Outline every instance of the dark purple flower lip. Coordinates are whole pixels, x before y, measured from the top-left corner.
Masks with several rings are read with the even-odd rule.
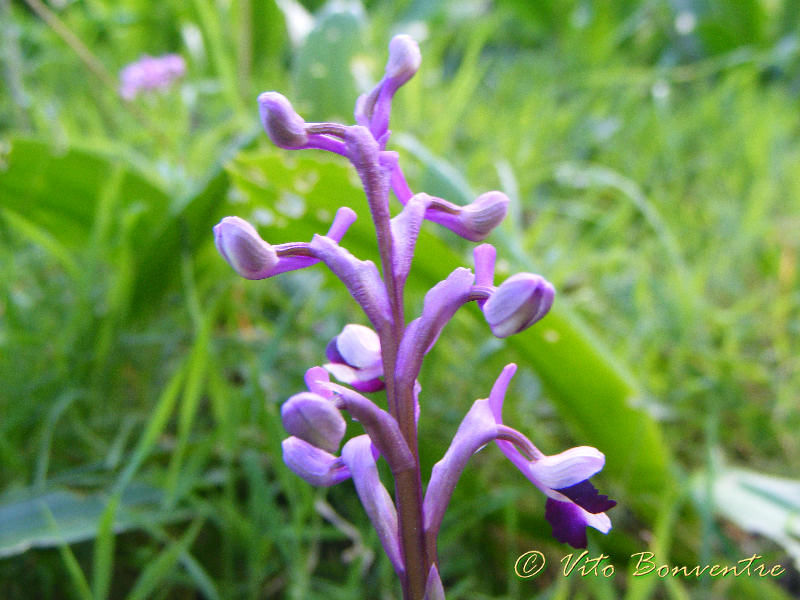
[[[617,502],[604,495],[599,494],[598,490],[591,484],[589,480],[585,480],[568,487],[554,490],[567,497],[579,506],[588,512],[595,514],[604,512],[616,506]]]

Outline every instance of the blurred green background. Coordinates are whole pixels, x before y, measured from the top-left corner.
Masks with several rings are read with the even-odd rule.
[[[342,599],[399,597],[399,588],[349,481],[329,490],[313,489],[284,468],[280,454],[282,401],[303,388],[304,369],[322,362],[325,344],[348,322],[365,322],[341,286],[319,267],[256,283],[240,280],[215,251],[210,227],[228,213],[248,218],[271,243],[302,240],[325,230],[336,207],[348,204],[361,215],[345,244],[362,258],[373,253],[364,198],[346,162],[317,152],[291,153],[274,149],[259,128],[255,96],[266,89],[284,92],[307,120],[351,120],[354,98],[380,79],[390,36],[407,32],[421,43],[423,67],[395,98],[390,148],[398,151],[413,188],[463,203],[492,188],[512,197],[511,216],[489,240],[498,246],[500,278],[521,269],[544,274],[558,289],[556,308],[541,324],[505,342],[492,339],[477,307],[467,306],[448,327],[422,371],[421,461],[426,478],[474,398],[484,397],[505,362],[521,365],[506,402],[506,422],[524,431],[548,454],[586,443],[607,453],[607,465],[595,484],[618,501],[609,536],[590,531],[590,554],[609,554],[615,577],[562,576],[560,558],[572,550],[552,540],[541,495],[492,447],[474,457],[458,486],[440,538],[441,573],[450,598],[670,598],[800,598],[800,411],[800,37],[798,0],[443,1],[299,2],[294,0],[80,1],[0,0],[0,598],[73,598]],[[424,291],[456,266],[471,264],[469,244],[428,223],[409,283],[408,313],[418,311]],[[755,553],[787,570],[781,577],[633,577],[630,554],[654,551],[658,565],[732,564]],[[183,55],[188,73],[170,88],[124,103],[117,91],[119,69],[143,54]],[[549,565],[537,578],[519,579],[512,570],[517,556],[535,548],[545,553]]]

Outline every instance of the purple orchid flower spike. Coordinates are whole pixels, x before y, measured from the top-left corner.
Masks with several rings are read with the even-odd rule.
[[[554,287],[541,276],[529,273],[514,274],[497,287],[494,283],[496,248],[485,243],[474,250],[474,271],[458,267],[426,293],[420,315],[406,322],[404,293],[424,220],[435,222],[469,241],[483,241],[507,215],[509,199],[499,191],[486,192],[464,207],[424,193],[414,194],[404,177],[397,152],[386,150],[392,98],[419,69],[421,57],[418,45],[407,35],[393,37],[384,75],[374,89],[357,100],[354,125],[306,122],[283,95],[273,91],[258,96],[261,125],[274,144],[288,150],[318,149],[346,156],[361,180],[375,232],[380,265],[356,257],[339,242],[356,217],[353,209],[340,208],[327,235],[315,235],[310,242],[294,242],[272,245],[261,238],[252,225],[237,217],[226,217],[213,230],[218,251],[237,273],[248,279],[261,279],[321,263],[340,279],[371,325],[348,324],[327,344],[325,364],[305,371],[306,390],[293,395],[282,405],[281,418],[289,437],[282,442],[284,461],[291,470],[313,486],[328,487],[352,478],[359,498],[400,581],[404,600],[444,600],[445,594],[438,567],[437,537],[455,486],[472,455],[491,441],[547,496],[545,514],[557,539],[575,546],[586,546],[586,526],[608,533],[611,525],[606,512],[616,503],[599,493],[588,480],[602,469],[606,459],[598,449],[582,446],[548,457],[525,436],[502,422],[502,403],[515,366],[506,366],[488,397],[475,401],[460,425],[445,455],[433,468],[424,496],[418,452],[421,384],[419,380],[423,360],[460,307],[475,301],[494,335],[503,338],[524,330],[545,317],[554,300]],[[379,478],[377,460],[386,460],[394,482],[393,497]],[[365,432],[346,441],[337,455],[347,430],[345,415]],[[389,200],[393,191],[403,208],[392,217]]]

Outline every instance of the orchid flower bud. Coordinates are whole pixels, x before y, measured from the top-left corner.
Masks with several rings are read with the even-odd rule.
[[[539,275],[527,273],[519,273],[510,277],[497,288],[483,306],[484,315],[494,335],[499,338],[504,338],[522,331],[543,317],[551,308],[555,292],[551,284]]]
[[[445,600],[445,593],[438,570],[435,564],[433,564],[430,569],[426,584],[425,593],[423,600]]]
[[[393,79],[397,88],[407,82],[416,73],[420,66],[421,62],[421,54],[418,44],[409,35],[401,34],[393,37],[389,44],[389,57],[386,65],[385,72],[386,76]]]
[[[340,412],[331,401],[317,394],[310,392],[303,392],[290,397],[281,408],[281,417],[283,425],[288,433],[328,452],[336,452],[345,433],[346,423]]]
[[[470,204],[463,207],[459,216],[459,222],[462,228],[469,235],[462,233],[465,237],[473,241],[480,241],[486,238],[492,230],[502,222],[506,215],[509,198],[500,191],[491,191],[481,195]]]
[[[483,241],[491,232],[506,217],[509,198],[500,191],[491,191],[481,195],[468,205],[460,206],[439,198],[430,197],[429,208],[424,217],[449,229],[458,235],[471,241]],[[401,175],[395,169],[393,185],[399,185],[410,192]]]
[[[296,149],[304,147],[308,142],[308,136],[305,129],[305,121],[294,110],[290,102],[282,95],[276,92],[264,92],[258,96],[259,109],[262,125],[273,143],[278,146],[287,149]]]
[[[335,456],[297,437],[292,436],[282,441],[283,458],[286,465],[297,475],[312,485],[324,487],[329,487],[347,479],[351,476],[350,471],[341,458]]]
[[[491,191],[480,195],[470,204],[464,207],[462,211],[461,220],[464,225],[481,235],[487,235],[497,226],[502,222],[506,215],[509,199],[504,193],[497,191]]]
[[[378,378],[383,375],[383,365],[379,337],[372,329],[358,324],[347,324],[339,335],[333,338],[326,349],[326,355],[331,362],[325,365],[325,369],[341,381],[350,385],[357,390],[369,392],[383,389],[385,383]]]
[[[247,279],[264,279],[277,264],[279,260],[275,249],[261,238],[255,228],[249,223],[241,218],[232,216],[225,218],[214,227],[215,244],[219,252],[238,274]]]

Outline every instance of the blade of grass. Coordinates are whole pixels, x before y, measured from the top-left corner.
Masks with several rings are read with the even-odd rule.
[[[151,561],[141,574],[128,595],[126,600],[145,600],[151,597],[154,592],[162,586],[180,558],[194,542],[202,527],[203,519],[196,519],[191,525],[180,540],[171,542],[155,559]]]
[[[113,493],[119,495],[126,488],[154,445],[158,437],[162,434],[173,411],[186,377],[188,361],[185,361],[178,369],[160,395],[154,408],[150,419],[133,453],[121,474],[119,476],[113,488]]]
[[[17,212],[7,208],[3,208],[1,213],[4,220],[20,234],[49,253],[64,269],[73,279],[79,279],[81,275],[77,262],[68,249],[54,237],[44,228],[39,226]]]
[[[221,596],[214,583],[213,579],[196,558],[187,550],[179,554],[178,561],[183,567],[194,582],[196,587],[203,595],[203,597],[209,600],[221,600]],[[161,527],[154,526],[148,527],[148,531],[158,540],[163,543],[169,543],[171,540],[167,532]],[[211,506],[206,509],[214,510]]]
[[[65,542],[58,544],[59,553],[67,569],[67,571],[79,597],[83,600],[93,600],[92,592],[84,574],[70,546]],[[58,525],[53,515],[48,506],[44,503],[40,503],[41,512],[44,514],[46,519],[54,534],[58,532]]]
[[[92,581],[92,592],[95,600],[102,600],[108,597],[113,570],[115,541],[114,521],[121,498],[119,495],[114,495],[110,499],[99,521],[97,535],[94,546],[94,551]]]
[[[45,486],[50,456],[51,447],[56,425],[61,416],[66,412],[75,400],[79,397],[79,393],[74,390],[68,390],[63,393],[56,399],[48,413],[42,435],[42,439],[36,465],[33,487],[43,489]]]

